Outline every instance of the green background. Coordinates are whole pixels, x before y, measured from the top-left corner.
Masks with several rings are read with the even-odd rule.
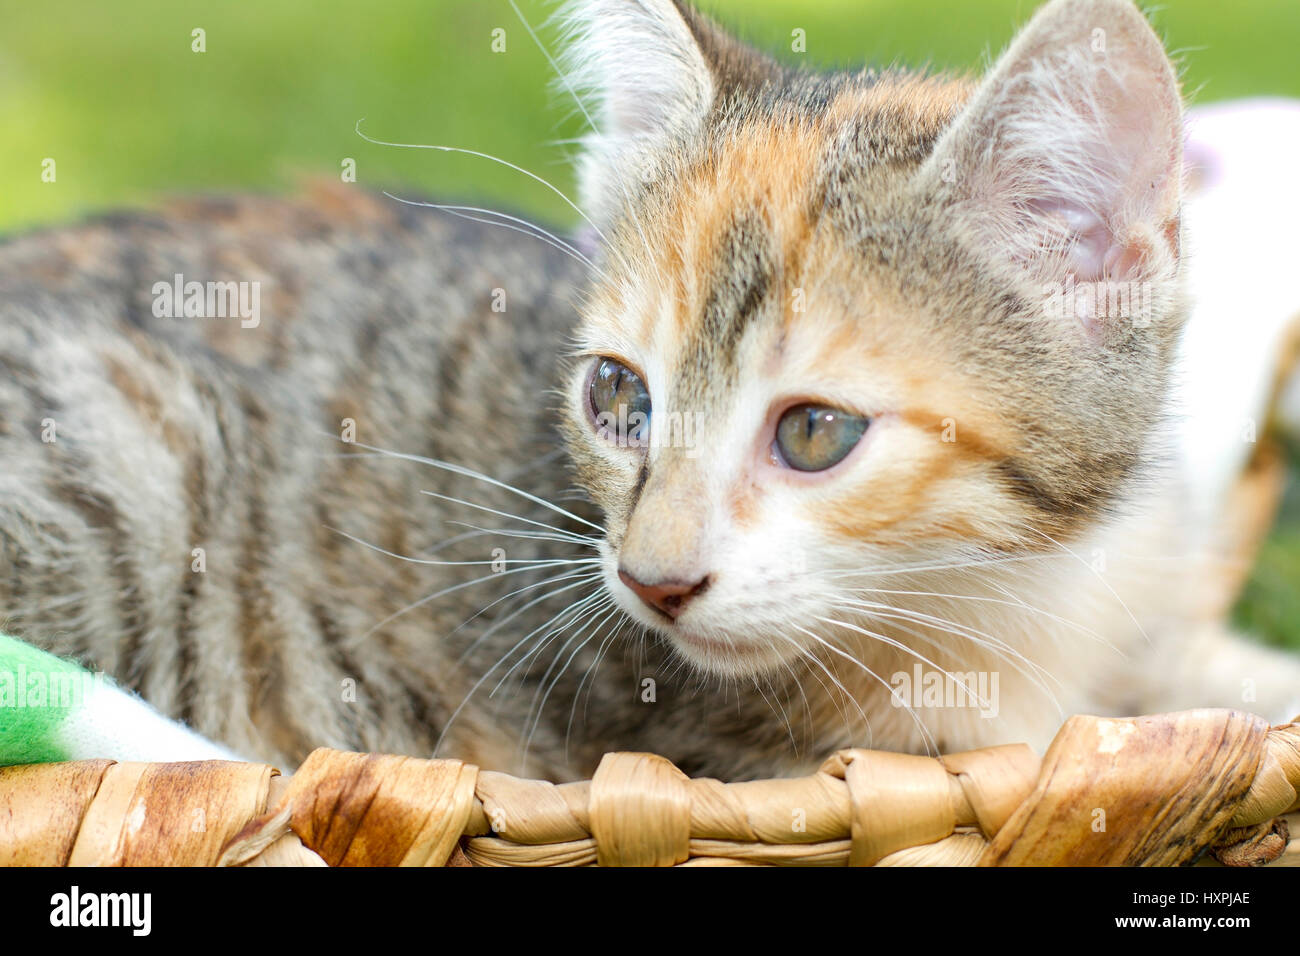
[[[343,159],[352,157],[361,183],[453,195],[564,222],[573,220],[564,204],[540,185],[491,163],[450,154],[382,147],[365,142],[353,130],[359,119],[376,139],[462,146],[506,157],[571,191],[569,140],[583,130],[572,102],[549,94],[553,72],[506,0],[385,0],[372,4],[331,0],[205,0],[0,0],[0,233],[69,220],[104,207],[153,203],[167,193],[238,188],[290,191],[308,175],[338,175]],[[1037,5],[1033,0],[714,0],[700,4],[749,40],[790,57],[792,30],[806,31],[807,60],[824,65],[894,62],[963,70],[979,70]],[[1186,89],[1196,102],[1259,94],[1300,95],[1300,2],[1292,0],[1172,0],[1151,15],[1182,67]],[[1300,497],[1292,487],[1280,526],[1267,546],[1237,617],[1267,638],[1300,646]],[[554,6],[546,0],[518,0],[523,14],[553,50],[555,32],[544,25]],[[57,162],[57,182],[42,183],[40,164],[48,156]],[[193,29],[206,30],[206,53],[191,52]],[[506,52],[492,52],[492,32],[504,28]]]

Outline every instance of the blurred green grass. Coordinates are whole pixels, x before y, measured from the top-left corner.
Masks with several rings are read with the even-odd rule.
[[[1287,450],[1291,465],[1278,521],[1262,547],[1254,570],[1244,589],[1233,615],[1235,625],[1247,633],[1258,636],[1267,642],[1300,649],[1300,444],[1291,441]]]
[[[0,10],[0,234],[71,219],[106,207],[148,204],[169,193],[237,188],[287,191],[312,174],[338,175],[344,158],[356,159],[358,180],[371,187],[394,186],[506,205],[561,223],[573,220],[563,203],[543,187],[501,166],[465,156],[376,146],[356,136],[358,119],[372,137],[402,142],[458,145],[502,156],[572,191],[568,147],[559,144],[583,130],[572,103],[550,97],[551,68],[506,0],[392,0],[370,4],[338,0],[283,0],[217,5],[197,0],[43,0],[39,4],[2,0]],[[1034,0],[707,0],[699,4],[750,41],[791,58],[791,30],[806,30],[808,60],[825,65],[896,62],[977,71],[1038,5]],[[1300,4],[1291,0],[1172,0],[1151,14],[1183,68],[1185,88],[1199,102],[1261,94],[1300,96]],[[1291,488],[1285,518],[1267,545],[1236,618],[1268,639],[1300,648],[1300,492]],[[541,26],[555,7],[550,0],[518,0],[521,11],[553,48],[553,32]],[[191,30],[205,30],[206,53],[191,52]],[[42,160],[56,160],[57,181],[41,182]],[[505,29],[505,53],[492,52],[492,34]]]
[[[0,12],[0,115],[5,133],[0,158],[0,230],[69,219],[91,209],[146,201],[168,191],[236,187],[285,190],[306,172],[336,174],[344,157],[354,157],[362,183],[407,185],[501,201],[562,221],[569,212],[553,194],[501,167],[465,157],[373,146],[353,132],[359,118],[375,138],[467,146],[504,156],[571,188],[565,148],[553,144],[582,131],[572,103],[549,97],[550,67],[505,0],[387,0],[383,4],[332,0],[283,0],[217,5],[197,0],[43,0],[39,5],[3,0]],[[806,30],[808,59],[828,66],[875,61],[976,70],[1033,10],[1032,0],[706,0],[701,4],[753,42],[791,57],[791,30]],[[1271,0],[1177,0],[1154,15],[1172,50],[1182,51],[1186,87],[1203,100],[1267,93],[1300,95],[1295,53],[1300,35],[1300,3]],[[526,19],[540,27],[554,8],[552,0],[518,0]],[[57,183],[40,182],[41,161],[56,159]],[[206,53],[191,53],[192,29],[206,30]],[[492,30],[505,29],[506,53],[491,50]]]

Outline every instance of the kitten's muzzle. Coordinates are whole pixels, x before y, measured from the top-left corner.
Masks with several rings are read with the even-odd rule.
[[[705,591],[711,582],[707,575],[692,584],[675,581],[664,581],[653,584],[647,584],[639,580],[625,570],[620,569],[618,573],[619,579],[639,597],[648,606],[674,619],[684,610],[689,601]]]

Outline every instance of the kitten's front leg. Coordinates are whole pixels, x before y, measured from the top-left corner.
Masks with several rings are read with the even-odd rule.
[[[1149,674],[1160,675],[1150,683],[1148,692],[1139,702],[1142,712],[1153,713],[1205,707],[1224,707],[1256,713],[1276,724],[1295,721],[1300,713],[1300,656],[1260,644],[1236,633],[1226,624],[1215,623],[1202,626],[1186,637],[1171,636],[1167,643],[1158,643],[1152,651],[1154,660],[1134,663],[1130,666],[1143,666]]]

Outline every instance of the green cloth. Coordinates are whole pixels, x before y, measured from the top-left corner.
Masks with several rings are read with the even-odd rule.
[[[0,634],[0,766],[101,758],[124,761],[238,760],[238,756],[163,715],[136,695],[114,684],[104,674],[95,673],[16,639]]]
[[[56,737],[57,728],[83,701],[80,690],[92,676],[81,667],[0,633],[0,765],[59,761],[71,758]]]

